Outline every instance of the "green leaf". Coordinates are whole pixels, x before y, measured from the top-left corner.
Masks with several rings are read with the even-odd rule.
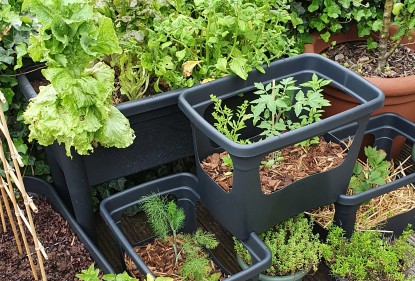
[[[220,58],[218,58],[217,63],[216,61],[215,67],[219,70],[223,72],[227,72],[227,59],[222,57]]]
[[[229,65],[231,70],[240,77],[245,80],[246,80],[248,76],[247,72],[247,60],[243,58],[234,58],[230,61]]]
[[[108,118],[101,128],[97,133],[95,137],[96,141],[105,147],[112,147],[123,148],[127,147],[132,144],[135,137],[135,133],[130,127],[128,119],[117,109],[113,106],[109,106],[109,111]]]

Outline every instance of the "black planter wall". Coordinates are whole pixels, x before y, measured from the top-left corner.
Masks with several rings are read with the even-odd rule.
[[[182,231],[186,233],[193,233],[196,229],[196,218],[195,205],[199,200],[199,196],[196,192],[198,182],[194,175],[187,173],[180,173],[139,185],[111,196],[103,200],[100,205],[100,211],[101,215],[118,241],[120,246],[133,261],[138,269],[145,275],[149,273],[153,274],[150,270],[135,252],[133,248],[135,244],[143,244],[144,241],[133,243],[127,239],[125,234],[121,225],[121,219],[123,214],[129,207],[139,205],[143,202],[142,196],[153,195],[153,196],[164,195],[171,195],[175,196],[178,205],[185,210],[186,218]],[[254,262],[252,266],[233,275],[225,280],[232,281],[237,281],[256,280],[261,272],[271,265],[271,254],[267,247],[258,237],[255,233],[251,233],[246,241],[241,241],[250,252]]]
[[[361,77],[336,63],[315,54],[305,54],[273,62],[266,70],[265,75],[253,70],[246,81],[235,76],[231,76],[205,84],[199,87],[185,90],[179,97],[179,107],[191,121],[192,125],[197,171],[199,181],[198,190],[202,202],[219,222],[240,239],[246,239],[250,232],[262,233],[277,223],[300,212],[335,202],[346,189],[355,163],[370,113],[383,105],[383,93]],[[242,94],[249,99],[256,82],[269,83],[274,79],[279,80],[283,78],[292,77],[300,83],[309,80],[314,73],[323,78],[332,80],[332,84],[361,102],[359,106],[322,120],[314,124],[255,143],[244,145],[233,142],[215,129],[206,113],[212,103],[208,97],[212,94],[225,101]],[[260,188],[259,170],[260,162],[269,153],[310,138],[327,133],[336,128],[350,123],[357,123],[357,128],[353,134],[354,140],[343,163],[339,166],[329,171],[304,178],[268,195],[263,194]],[[233,185],[231,192],[226,192],[202,169],[200,162],[209,155],[225,150],[230,154],[233,164]],[[252,128],[252,135],[246,134],[249,138],[257,133],[256,128]]]
[[[47,155],[55,185],[59,194],[69,209],[73,210],[76,219],[92,238],[95,234],[94,221],[91,204],[90,186],[135,173],[193,155],[193,148],[190,124],[186,117],[177,106],[177,100],[181,90],[176,90],[138,100],[119,104],[117,108],[129,119],[131,127],[134,129],[136,137],[133,144],[129,147],[124,149],[98,147],[91,155],[82,156],[72,151],[73,159],[68,158],[62,145],[55,144],[46,148]],[[24,75],[18,76],[20,89],[27,98],[35,97],[36,93],[29,81],[42,78],[39,71],[28,77]]]

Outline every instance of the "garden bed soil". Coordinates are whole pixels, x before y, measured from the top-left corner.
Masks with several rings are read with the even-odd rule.
[[[51,204],[45,198],[34,197],[33,200],[39,211],[38,213],[32,213],[33,219],[38,237],[45,249],[48,256],[48,260],[44,260],[44,265],[47,278],[48,281],[66,281],[79,280],[74,276],[82,270],[88,268],[93,261],[91,257],[77,237],[71,230],[67,221],[60,216],[53,208]],[[7,233],[1,233],[0,246],[0,280],[17,281],[32,281],[34,280],[28,259],[25,253],[21,257],[18,253],[14,237],[10,226],[7,221]],[[32,254],[35,264],[37,264],[37,259],[32,238],[28,231],[26,234],[29,246],[32,250]],[[38,269],[38,274],[41,281],[40,271]]]
[[[347,153],[340,145],[332,142],[327,142],[321,137],[318,144],[310,146],[307,152],[302,146],[290,146],[280,150],[283,159],[274,167],[270,168],[260,165],[260,169],[261,189],[264,194],[269,194],[283,188],[288,185],[298,180],[310,175],[327,171],[339,166],[343,161]],[[222,158],[228,154],[227,152],[213,154],[204,159],[201,164],[206,173],[219,185],[227,192],[231,192],[233,181],[231,166],[223,164]]]
[[[361,75],[367,77],[372,77],[377,76],[387,78],[393,78],[410,76],[415,74],[415,52],[406,46],[401,45],[397,49],[391,56],[388,61],[388,65],[387,70],[382,73],[378,73],[376,70],[377,64],[377,57],[376,50],[370,50],[367,48],[366,41],[351,41],[353,42],[339,43],[329,48],[322,52],[327,58],[331,59]]]

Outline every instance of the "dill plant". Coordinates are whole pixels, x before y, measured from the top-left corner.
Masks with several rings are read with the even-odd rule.
[[[173,246],[175,257],[175,263],[176,265],[181,254],[184,260],[180,273],[185,280],[195,281],[204,280],[219,280],[220,272],[211,273],[211,268],[209,258],[203,248],[210,249],[214,249],[218,244],[214,235],[201,229],[197,229],[194,234],[179,234],[179,230],[183,226],[185,218],[185,213],[173,200],[169,200],[168,197],[163,197],[152,194],[144,197],[142,208],[148,220],[156,235],[166,242],[170,234],[173,236]],[[178,244],[179,236],[182,243]]]

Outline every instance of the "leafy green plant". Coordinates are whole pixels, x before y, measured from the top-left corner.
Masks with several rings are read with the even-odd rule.
[[[357,194],[363,192],[379,185],[386,184],[385,179],[390,175],[390,171],[391,163],[385,160],[387,155],[385,151],[379,150],[375,147],[365,147],[364,151],[367,158],[365,165],[361,163],[357,162],[354,167],[353,172],[349,185],[349,190],[352,190],[354,194]]]
[[[290,11],[289,1],[261,1],[227,0],[223,1],[215,0],[195,1],[184,10],[182,5],[178,5],[170,1],[177,12],[171,12],[166,18],[156,19],[152,22],[152,28],[148,29],[147,43],[142,58],[142,66],[156,75],[160,80],[164,81],[172,88],[189,87],[206,79],[214,79],[234,72],[245,80],[248,72],[254,68],[264,71],[262,65],[282,56],[298,54],[302,48],[302,44],[295,40],[293,31],[303,23],[296,13]]]
[[[260,96],[259,98],[251,101],[254,126],[259,123],[258,128],[264,129],[260,135],[264,135],[268,138],[279,134],[288,130],[293,130],[313,123],[319,121],[322,115],[324,106],[330,106],[329,101],[324,98],[322,93],[323,87],[329,84],[331,80],[319,79],[317,75],[313,74],[312,79],[297,86],[293,77],[283,79],[277,84],[274,80],[266,86],[261,83],[254,83],[257,90],[253,93]],[[269,168],[278,164],[283,158],[279,151],[270,153],[267,157],[267,160],[261,163]],[[317,135],[315,138],[302,141],[299,145],[303,146],[306,150],[311,145],[319,142]],[[290,115],[293,111],[299,121],[292,121]],[[306,93],[303,92],[302,88],[308,89]]]
[[[129,121],[111,103],[111,98],[114,87],[114,71],[104,63],[96,61],[105,55],[121,52],[111,19],[95,11],[88,0],[65,1],[51,0],[46,1],[32,0],[25,0],[22,7],[35,14],[41,26],[38,34],[30,36],[30,44],[28,51],[33,60],[45,62],[47,68],[42,70],[42,74],[52,84],[41,88],[37,97],[31,100],[23,116],[30,129],[29,140],[35,139],[42,145],[46,146],[55,142],[64,143],[67,155],[71,156],[71,146],[80,154],[87,154],[92,151],[95,145],[99,144],[105,147],[114,146],[120,148],[128,146],[132,143],[135,136],[133,131],[129,126]]]
[[[307,7],[307,11],[304,16],[309,24],[308,27],[320,31],[327,30],[320,36],[323,40],[328,41],[332,33],[341,31],[344,27],[344,23],[356,23],[358,28],[359,36],[362,37],[369,35],[374,32],[379,32],[378,41],[369,36],[367,43],[369,49],[377,49],[377,71],[382,72],[388,68],[388,59],[406,36],[411,39],[411,32],[415,26],[415,1],[411,0],[375,0],[365,1],[361,0],[333,1],[313,0]],[[398,31],[394,34],[389,34],[389,25],[399,26]]]
[[[211,268],[208,256],[202,248],[212,249],[216,247],[218,243],[212,234],[198,228],[194,234],[180,234],[180,240],[184,242],[181,244],[178,243],[179,230],[183,225],[185,219],[185,215],[183,209],[179,208],[174,201],[170,200],[166,197],[157,196],[153,194],[144,197],[142,208],[145,213],[148,220],[156,235],[162,239],[167,240],[171,232],[173,239],[173,245],[175,256],[175,261],[176,265],[180,254],[184,256],[184,262],[181,268],[181,275],[186,280],[219,280],[221,273],[211,273]]]
[[[27,137],[29,133],[27,126],[23,121],[22,115],[27,103],[24,97],[15,90],[17,84],[16,71],[22,67],[24,62],[28,62],[27,55],[27,48],[29,41],[30,34],[34,32],[39,27],[27,13],[21,11],[22,1],[16,0],[3,0],[0,9],[0,91],[6,99],[6,103],[1,105],[5,114],[11,136],[20,156],[26,168],[22,171],[26,175],[34,175],[47,177],[50,173],[49,168],[45,161],[45,157],[43,152],[37,144],[28,144]],[[2,169],[0,172],[3,175]]]
[[[252,106],[253,122],[255,126],[259,122],[257,126],[264,131],[260,134],[269,137],[277,135],[285,131],[299,128],[313,123],[319,121],[323,112],[322,107],[330,105],[329,101],[324,98],[322,94],[323,87],[329,84],[331,80],[319,79],[317,75],[313,74],[312,79],[299,85],[302,87],[308,89],[306,93],[299,87],[295,85],[295,81],[293,77],[283,79],[277,84],[275,80],[267,85],[260,83],[255,83],[255,86],[258,90],[253,93],[260,96],[251,102]],[[294,122],[288,118],[293,110],[298,120]]]
[[[214,105],[214,110],[212,113],[212,117],[215,119],[216,123],[214,123],[215,128],[231,140],[238,143],[245,144],[250,143],[250,140],[240,139],[240,130],[246,128],[246,121],[251,119],[252,115],[246,113],[249,105],[247,100],[237,107],[236,112],[225,105],[222,106],[222,100],[218,98],[214,95],[210,95],[210,98]]]
[[[85,281],[101,281],[99,280],[108,281],[137,281],[139,280],[135,278],[130,276],[125,272],[118,274],[104,274],[101,279],[99,276],[100,272],[99,269],[95,269],[94,264],[91,264],[89,268],[81,271],[81,273],[75,275],[78,279]],[[142,281],[173,281],[174,279],[170,277],[160,277],[154,278],[152,275],[148,274],[146,278]]]
[[[414,265],[415,259],[415,248],[407,241],[413,232],[409,228],[405,230],[401,236],[394,241],[383,237],[381,232],[376,231],[354,232],[348,241],[344,236],[344,232],[340,227],[334,226],[330,229],[326,244],[323,245],[323,257],[329,265],[332,273],[342,278],[346,278],[351,281],[378,280],[401,281],[414,279],[405,276],[406,270]]]
[[[282,222],[265,232],[259,235],[260,238],[270,250],[272,255],[272,265],[264,272],[268,275],[277,276],[290,275],[300,271],[305,271],[316,270],[321,258],[322,248],[322,244],[319,240],[317,234],[313,234],[312,230],[313,226],[313,222],[305,218],[303,214],[300,214]],[[249,253],[239,240],[234,238],[235,243],[234,247],[237,254],[248,264],[253,264]]]

